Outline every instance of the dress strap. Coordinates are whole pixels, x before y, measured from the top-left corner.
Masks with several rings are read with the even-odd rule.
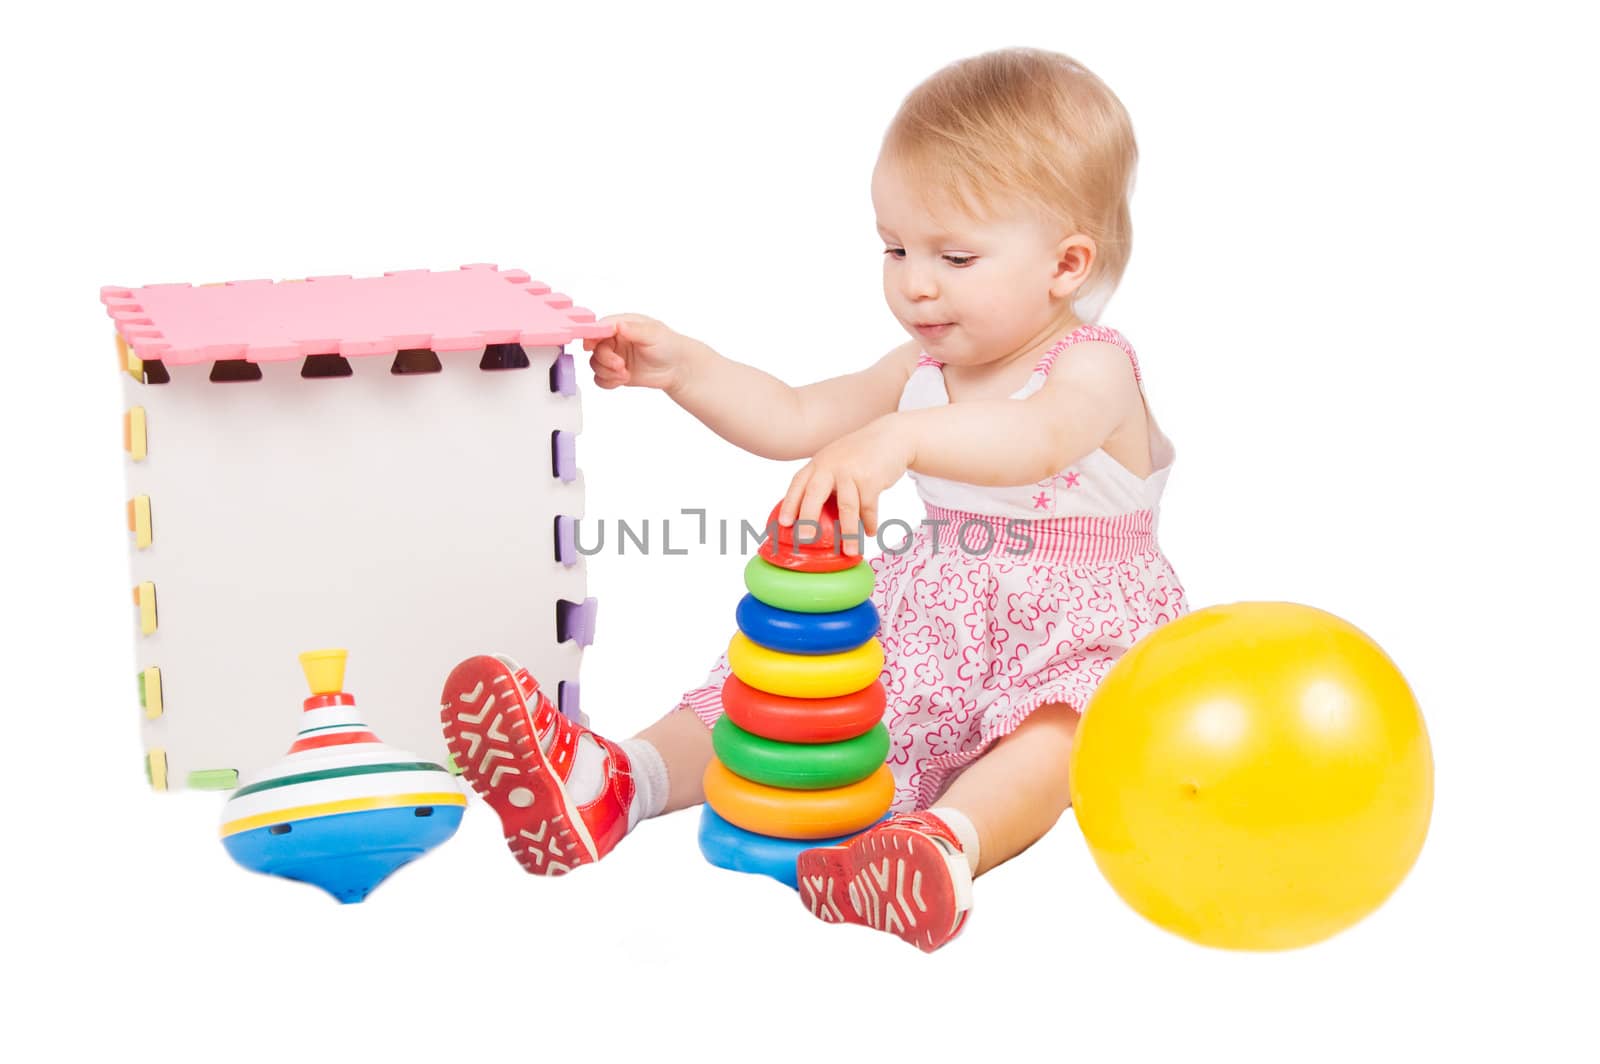
[[[1048,373],[1061,352],[1074,344],[1090,341],[1111,343],[1124,351],[1130,358],[1136,381],[1142,384],[1142,377],[1136,353],[1129,342],[1117,330],[1096,324],[1086,324],[1079,327],[1048,350],[1035,367],[1034,373]]]

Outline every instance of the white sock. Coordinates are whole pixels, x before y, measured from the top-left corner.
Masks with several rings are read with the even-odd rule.
[[[629,810],[629,832],[641,821],[659,814],[665,806],[668,792],[667,770],[663,759],[655,747],[646,740],[635,738],[618,743],[630,762],[635,791]],[[579,805],[586,804],[599,795],[608,782],[605,773],[606,758],[603,748],[587,733],[578,738],[572,769],[565,785],[569,798]]]
[[[667,767],[659,751],[648,741],[642,738],[632,738],[619,744],[630,761],[635,792],[629,811],[629,831],[640,821],[660,814],[666,804],[669,788]]]
[[[930,814],[935,816],[947,824],[960,841],[963,854],[966,858],[972,875],[976,875],[978,870],[980,845],[977,832],[969,818],[959,811],[949,807],[938,807],[927,810]]]
[[[606,783],[604,771],[605,755],[603,748],[588,734],[579,734],[574,753],[572,769],[565,783],[565,788],[570,799],[578,805],[586,804],[600,794]],[[556,729],[552,728],[549,735],[553,737]]]

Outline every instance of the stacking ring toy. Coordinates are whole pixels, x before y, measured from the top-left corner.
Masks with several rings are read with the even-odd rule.
[[[706,801],[723,819],[750,832],[784,838],[813,840],[860,831],[877,821],[893,803],[895,786],[893,777],[886,763],[866,779],[848,786],[823,790],[800,791],[771,787],[738,777],[713,756],[704,772],[703,785]]]
[[[815,790],[840,787],[865,779],[886,761],[890,742],[887,728],[881,723],[859,736],[835,743],[795,744],[778,741],[748,732],[724,715],[712,729],[713,748],[717,757],[732,772],[749,780],[775,787],[803,790]]]
[[[771,694],[749,686],[735,676],[728,676],[721,690],[721,702],[726,716],[742,729],[771,739],[789,743],[831,743],[855,737],[867,731],[883,717],[886,705],[886,692],[880,681],[856,691],[830,698],[803,699]]]
[[[840,535],[840,519],[835,498],[831,495],[824,503],[814,528],[810,523],[803,526],[798,522],[787,527],[777,524],[781,502],[772,509],[767,521],[767,527],[775,530],[775,534],[766,537],[759,550],[759,555],[778,567],[792,571],[813,573],[832,572],[852,567],[860,561],[859,556],[844,555]]]
[[[836,572],[793,572],[770,563],[758,554],[750,558],[743,577],[748,591],[761,601],[779,609],[808,613],[835,612],[848,609],[871,598],[874,585],[874,572],[865,560]]]
[[[828,613],[806,613],[774,608],[747,594],[739,602],[736,612],[737,627],[753,642],[776,651],[799,654],[830,654],[852,649],[864,643],[877,633],[880,623],[875,605],[869,600],[843,611]]]
[[[758,645],[737,631],[728,645],[727,660],[734,674],[748,685],[770,693],[799,698],[826,698],[845,694],[865,687],[877,680],[883,668],[884,655],[881,643],[875,638],[851,650],[835,654],[815,655],[784,654]]]
[[[764,874],[797,890],[796,864],[799,854],[810,848],[840,844],[853,837],[856,832],[825,839],[784,839],[750,832],[729,823],[708,806],[703,806],[697,835],[701,851],[711,865],[730,870],[754,874]]]

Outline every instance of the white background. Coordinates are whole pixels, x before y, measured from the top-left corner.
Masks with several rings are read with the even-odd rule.
[[[1593,490],[1596,83],[1582,5],[1386,6],[1019,4],[953,5],[559,5],[28,5],[8,15],[4,64],[5,183],[4,636],[8,780],[4,1030],[20,1060],[137,1052],[140,1059],[609,1059],[623,1047],[674,1059],[870,1057],[894,1045],[930,1061],[991,1049],[1030,1059],[1595,1059],[1596,881]],[[1140,347],[1155,410],[1180,450],[1163,517],[1163,542],[1198,605],[1258,597],[1304,601],[1343,615],[1375,636],[1406,671],[1426,711],[1438,768],[1433,830],[1417,868],[1384,909],[1334,941],[1283,955],[1237,955],[1197,948],[1142,922],[1099,878],[1070,816],[1037,847],[978,882],[974,918],[954,945],[927,957],[887,935],[821,926],[782,887],[705,866],[689,812],[648,824],[602,864],[553,882],[523,876],[476,800],[456,838],[354,907],[234,868],[215,839],[219,794],[150,795],[140,772],[117,378],[98,286],[497,264],[524,268],[598,312],[641,311],[796,384],[856,369],[904,338],[883,305],[867,181],[882,131],[905,92],[947,60],[1011,43],[1065,50],[1101,73],[1129,107],[1141,145],[1134,259],[1106,318]],[[583,668],[585,707],[610,734],[633,733],[699,681],[730,633],[741,562],[698,548],[686,556],[591,558],[600,632]],[[579,443],[591,519],[662,518],[688,506],[759,521],[796,469],[737,453],[657,393],[598,391],[584,369],[585,431]],[[886,496],[884,517],[921,515],[905,483]]]

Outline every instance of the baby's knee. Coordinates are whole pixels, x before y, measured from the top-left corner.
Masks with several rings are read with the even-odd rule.
[[[1031,713],[1008,739],[1013,740],[1020,736],[1030,745],[1037,743],[1059,747],[1070,751],[1081,716],[1076,708],[1067,703],[1053,703],[1041,706]]]

